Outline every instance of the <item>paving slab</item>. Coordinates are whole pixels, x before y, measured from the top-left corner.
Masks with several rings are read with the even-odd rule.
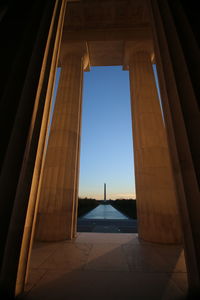
[[[30,266],[30,272],[24,295],[23,294],[22,299],[31,300],[41,300],[45,299],[52,300],[80,300],[84,299],[93,300],[125,300],[140,299],[155,300],[159,299],[170,300],[183,299],[187,291],[187,275],[185,265],[183,248],[180,246],[166,246],[149,243],[139,240],[137,234],[93,233],[78,233],[76,238],[72,241],[67,241],[56,243],[36,243],[33,248]]]

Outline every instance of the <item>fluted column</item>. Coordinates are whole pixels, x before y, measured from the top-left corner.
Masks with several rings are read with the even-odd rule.
[[[181,240],[181,234],[180,230],[176,199],[176,195],[171,166],[166,135],[159,102],[155,82],[150,55],[149,52],[139,50],[129,54],[129,67],[131,95],[132,116],[135,163],[136,191],[139,227],[139,237],[147,241],[161,243],[179,243]]]
[[[36,200],[33,194],[37,192],[38,178],[41,166],[41,158],[43,150],[43,140],[45,136],[46,124],[45,119],[48,109],[48,105],[53,83],[54,67],[59,46],[58,40],[62,30],[60,20],[64,12],[66,1],[40,0],[28,3],[12,1],[7,7],[6,13],[1,23],[2,37],[1,41],[4,46],[0,48],[1,68],[2,72],[5,73],[3,94],[0,100],[2,114],[0,123],[1,137],[1,150],[3,150],[1,158],[3,162],[0,179],[0,192],[1,196],[0,207],[1,236],[0,251],[0,263],[1,267],[0,282],[0,299],[12,299],[23,291],[23,285],[27,263],[27,254],[29,250],[31,233]],[[26,10],[26,17],[23,16]],[[23,45],[26,40],[26,46]]]
[[[199,215],[200,207],[200,191],[199,187],[200,183],[200,162],[199,158],[200,148],[198,129],[200,126],[200,113],[198,105],[198,96],[199,90],[197,82],[199,83],[200,69],[199,63],[200,59],[199,46],[194,34],[196,30],[195,23],[191,23],[188,17],[186,9],[187,7],[195,13],[193,6],[194,2],[186,1],[166,1],[148,0],[149,6],[150,18],[154,41],[157,64],[162,97],[168,135],[170,138],[170,146],[177,189],[179,196],[179,209],[180,213],[184,239],[184,245],[189,287],[195,294],[200,288],[200,241],[199,237],[200,221]]]
[[[73,238],[75,206],[78,184],[77,178],[78,166],[80,130],[80,124],[82,97],[82,83],[86,49],[84,43],[76,43],[73,47],[69,46],[65,51],[62,61],[61,72],[57,95],[47,150],[42,183],[36,232],[36,238],[45,241],[53,241]]]
[[[74,200],[74,208],[73,225],[73,233],[72,237],[75,238],[77,235],[77,226],[78,208],[78,199],[79,181],[80,163],[80,153],[81,137],[81,133],[82,115],[82,106],[81,104],[80,111],[79,125],[79,129],[80,137],[78,142],[77,157],[76,175],[75,179]]]

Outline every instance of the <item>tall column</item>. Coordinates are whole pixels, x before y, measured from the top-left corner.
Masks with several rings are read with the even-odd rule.
[[[73,225],[73,236],[71,237],[75,238],[77,235],[77,226],[78,208],[78,200],[79,182],[80,164],[80,155],[81,137],[82,113],[82,103],[81,101],[80,110],[79,127],[79,133],[80,137],[78,143],[77,158],[76,156],[77,162],[76,171],[76,175],[74,187],[74,208]]]
[[[23,2],[17,3],[14,1],[8,5],[6,13],[1,21],[2,41],[4,47],[0,48],[1,68],[5,74],[3,94],[0,100],[1,105],[1,109],[4,113],[1,117],[0,125],[1,137],[1,145],[3,150],[1,158],[2,166],[0,177],[0,192],[1,196],[0,207],[0,228],[1,233],[0,254],[0,263],[1,267],[0,282],[0,299],[14,299],[14,296],[22,291],[20,279],[25,275],[24,268],[26,264],[26,255],[23,254],[29,249],[30,232],[29,231],[33,229],[30,225],[32,216],[30,212],[34,210],[35,202],[29,200],[30,191],[32,187],[32,181],[36,182],[35,177],[35,166],[39,173],[40,165],[38,157],[38,152],[42,151],[42,143],[45,129],[40,127],[45,127],[44,116],[48,106],[48,100],[52,85],[53,67],[58,46],[55,45],[57,37],[62,29],[59,24],[60,16],[63,11],[63,4],[64,0],[50,1],[45,0],[41,1],[32,1],[29,6]],[[20,268],[23,274],[19,274]],[[27,217],[30,217],[27,224]],[[37,160],[37,166],[34,165]]]
[[[66,1],[62,0],[57,22],[57,26],[56,30],[55,39],[52,44],[49,37],[46,52],[51,48],[50,53],[52,52],[51,64],[48,69],[47,60],[47,53],[43,56],[45,57],[41,72],[41,80],[45,80],[43,79],[45,72],[49,72],[49,78],[47,88],[46,96],[42,118],[40,126],[40,132],[36,156],[34,161],[35,165],[34,166],[33,177],[30,190],[29,198],[26,215],[26,218],[21,246],[20,256],[19,260],[16,284],[15,293],[17,295],[23,292],[24,290],[25,283],[27,279],[29,271],[29,266],[32,248],[33,241],[35,232],[35,222],[37,213],[38,201],[38,197],[40,186],[40,175],[42,171],[45,151],[45,145],[46,137],[48,130],[48,124],[49,114],[51,106],[51,100],[53,96],[54,84],[58,62],[58,59],[60,50],[60,46],[66,6]],[[37,107],[37,103],[39,100],[39,96],[41,92],[41,85],[39,84],[38,92],[37,93],[35,107],[39,110]],[[53,25],[56,19],[56,10],[55,10],[49,35],[50,37],[53,30]],[[35,122],[36,114],[34,111],[33,115],[32,124]],[[28,160],[25,164],[29,165]],[[21,198],[21,193],[19,193],[19,197]],[[24,178],[21,180],[24,181]]]
[[[150,18],[153,34],[158,72],[164,111],[166,122],[166,128],[168,133],[170,150],[172,153],[172,159],[177,189],[179,196],[179,208],[183,230],[184,246],[188,276],[189,286],[192,291],[200,290],[200,241],[199,237],[200,221],[199,215],[200,207],[200,203],[199,174],[200,166],[199,161],[200,145],[198,137],[198,129],[200,126],[200,113],[198,105],[198,97],[199,89],[196,89],[199,82],[199,73],[200,69],[199,65],[200,59],[199,47],[194,34],[197,26],[193,27],[195,23],[191,23],[184,11],[182,5],[186,5],[189,9],[189,13],[193,12],[195,17],[194,3],[189,1],[185,2],[181,1],[165,1],[149,0],[149,6]]]
[[[135,163],[136,187],[137,204],[139,227],[139,237],[147,241],[161,243],[179,243],[181,240],[181,233],[179,223],[179,218],[177,210],[176,195],[171,166],[166,135],[156,88],[151,60],[149,52],[141,50],[130,54],[129,59],[130,82],[133,130]]]
[[[48,144],[41,188],[37,225],[36,228],[36,239],[46,241],[55,241],[73,238],[73,229],[75,209],[75,196],[77,188],[77,174],[79,150],[80,128],[81,107],[82,99],[82,84],[86,50],[85,44],[81,43],[76,43],[63,50],[64,55],[61,61],[61,72],[57,95]]]

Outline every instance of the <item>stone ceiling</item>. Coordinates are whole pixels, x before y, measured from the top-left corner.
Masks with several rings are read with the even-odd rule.
[[[69,30],[94,29],[127,28],[131,28],[135,26],[144,26],[149,23],[148,12],[147,8],[143,0],[83,0],[81,1],[68,3],[67,7],[65,27]]]
[[[88,45],[91,66],[114,65],[123,65],[124,45],[126,41],[142,41],[146,39],[151,39],[151,32],[149,20],[148,11],[145,0],[81,0],[79,1],[68,2],[66,10],[66,14],[63,33],[63,43],[71,41],[87,41]]]

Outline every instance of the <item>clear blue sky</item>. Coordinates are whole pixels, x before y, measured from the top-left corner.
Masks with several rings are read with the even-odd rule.
[[[129,75],[127,71],[123,71],[121,66],[115,66],[113,67],[92,67],[89,72],[84,73],[83,106],[82,123],[81,150],[79,189],[79,197],[92,197],[98,199],[103,199],[103,184],[107,182],[107,198],[113,199],[120,198],[135,198],[135,185],[133,155],[132,128],[131,119],[130,100]]]

